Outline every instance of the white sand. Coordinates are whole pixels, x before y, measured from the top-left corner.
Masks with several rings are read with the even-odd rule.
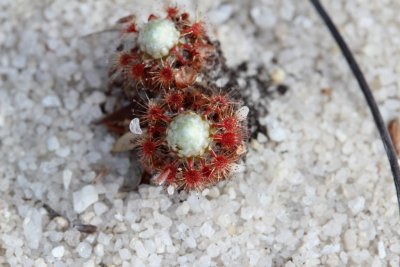
[[[231,67],[247,61],[251,70],[261,65],[273,73],[276,68],[284,70],[289,91],[285,95],[268,99],[269,114],[259,116],[260,123],[268,127],[269,137],[260,134],[251,144],[246,163],[247,173],[200,194],[171,198],[159,187],[141,186],[138,192],[118,193],[125,177],[132,177],[132,167],[126,154],[112,156],[109,152],[115,139],[103,129],[90,123],[102,116],[99,106],[104,100],[104,52],[106,41],[81,40],[80,36],[112,27],[116,20],[132,11],[146,18],[150,7],[157,7],[160,1],[115,0],[111,1],[43,1],[0,0],[0,266],[9,266],[168,266],[400,266],[400,221],[393,182],[382,145],[365,102],[342,56],[315,12],[307,1],[237,0],[221,5],[222,0],[202,1],[197,9],[222,43],[222,48]],[[341,1],[323,1],[355,53],[373,89],[386,121],[400,114],[400,38],[399,1]],[[90,224],[99,227],[94,234],[82,234],[73,223]],[[42,203],[47,204],[63,216],[50,221]],[[110,172],[100,180],[95,173],[104,166]],[[321,93],[322,88],[332,88],[332,96]],[[253,90],[253,101],[260,101],[258,94]],[[272,64],[271,58],[277,58],[278,64]],[[275,73],[278,80],[283,76]]]

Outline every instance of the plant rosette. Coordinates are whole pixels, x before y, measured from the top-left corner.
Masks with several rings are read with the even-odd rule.
[[[243,171],[244,166],[239,163],[246,150],[247,128],[247,115],[249,110],[246,106],[242,107],[227,94],[217,93],[213,91],[190,87],[185,90],[171,90],[150,101],[139,110],[135,111],[135,116],[130,125],[130,132],[122,136],[115,144],[114,151],[137,149],[140,160],[146,171],[153,175],[152,181],[156,184],[166,186],[170,189],[201,190],[228,178],[232,173]]]
[[[112,81],[119,80],[122,84],[128,96],[132,96],[132,91],[139,86],[148,91],[168,90],[171,88],[176,88],[183,89],[193,84],[198,76],[205,66],[208,58],[215,54],[216,50],[206,33],[204,23],[200,21],[194,22],[190,21],[188,13],[182,13],[176,8],[168,7],[166,17],[161,18],[154,15],[150,15],[147,23],[138,28],[134,15],[128,16],[118,20],[121,27],[121,32],[122,40],[117,53],[113,56],[110,74]]]

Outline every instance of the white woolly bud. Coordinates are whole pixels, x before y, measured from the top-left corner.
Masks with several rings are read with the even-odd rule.
[[[156,59],[161,58],[169,54],[170,49],[176,45],[179,41],[180,34],[172,21],[165,19],[159,19],[151,21],[144,25],[142,29],[139,31],[138,42],[141,50]]]
[[[210,127],[209,123],[200,116],[192,112],[186,112],[188,113],[183,113],[174,118],[170,124],[167,129],[167,137],[166,137],[168,144],[171,149],[175,151],[182,157],[186,157],[199,156],[203,154],[205,150],[210,144]]]

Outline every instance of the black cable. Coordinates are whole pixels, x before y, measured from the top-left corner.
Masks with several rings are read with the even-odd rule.
[[[400,210],[400,170],[395,150],[387,129],[381,115],[378,107],[372,93],[366,80],[351,52],[346,43],[340,34],[319,0],[310,0],[330,31],[333,37],[339,46],[354,75],[355,76],[364,95],[370,109],[384,145],[389,161],[395,185],[399,207]]]

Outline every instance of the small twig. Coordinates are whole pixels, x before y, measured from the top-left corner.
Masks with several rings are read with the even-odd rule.
[[[95,184],[101,182],[105,176],[109,173],[109,171],[106,166],[101,166],[97,171],[96,169],[96,174],[95,178],[94,178],[92,183]]]
[[[50,220],[51,220],[57,217],[61,217],[61,216],[58,212],[53,209],[48,205],[45,203],[44,202],[42,206],[47,212]]]
[[[96,232],[97,230],[97,226],[92,225],[88,224],[85,224],[75,223],[73,225],[74,228],[83,233],[92,234]]]

